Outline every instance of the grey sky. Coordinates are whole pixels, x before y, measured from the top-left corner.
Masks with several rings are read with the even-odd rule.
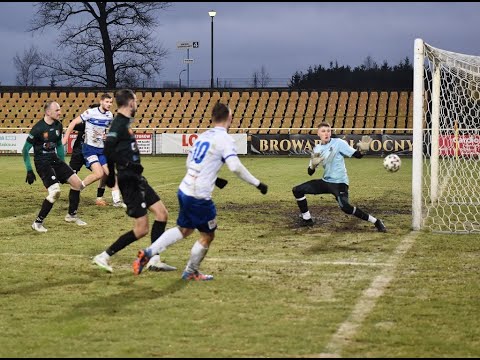
[[[241,3],[173,3],[169,9],[159,13],[158,41],[170,51],[159,80],[178,81],[178,74],[185,67],[181,60],[186,57],[186,50],[176,50],[176,41],[200,41],[200,48],[190,50],[190,56],[195,62],[190,68],[190,80],[210,80],[210,18],[207,12],[212,9],[218,11],[214,21],[214,67],[215,77],[226,78],[250,78],[252,73],[264,65],[272,78],[289,78],[298,70],[304,71],[310,66],[321,64],[325,66],[332,60],[337,60],[342,65],[360,65],[368,54],[379,63],[386,59],[390,64],[396,64],[406,56],[412,59],[414,38],[420,37],[433,46],[461,53],[480,55],[478,40],[480,33],[476,26],[480,15],[480,3],[271,3],[245,2]],[[55,49],[56,31],[50,30],[35,34],[27,33],[26,29],[34,13],[33,3],[0,3],[0,82],[5,85],[13,85],[15,81],[15,71],[12,59],[16,52],[21,53],[33,44],[45,49]],[[186,73],[181,78],[186,82]]]

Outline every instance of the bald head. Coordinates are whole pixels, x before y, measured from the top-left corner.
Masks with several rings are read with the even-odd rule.
[[[50,100],[45,103],[44,107],[45,113],[45,117],[50,119],[53,120],[58,120],[60,119],[61,111],[60,106],[56,101],[52,101]]]

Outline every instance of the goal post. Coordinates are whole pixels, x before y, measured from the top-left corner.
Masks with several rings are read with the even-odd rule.
[[[412,175],[412,229],[417,230],[423,229],[437,232],[466,233],[480,232],[480,57],[451,52],[434,47],[417,38],[414,45],[413,156]]]

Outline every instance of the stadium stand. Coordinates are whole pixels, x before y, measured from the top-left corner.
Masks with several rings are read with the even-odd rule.
[[[159,131],[182,132],[210,126],[209,114],[214,104],[218,101],[228,102],[233,113],[232,133],[241,132],[270,134],[279,133],[316,133],[315,129],[320,122],[329,121],[339,134],[369,134],[374,128],[376,133],[411,133],[413,121],[413,93],[406,91],[320,91],[292,91],[264,90],[222,91],[212,90],[176,91],[166,90],[164,91],[137,91],[138,108],[133,127],[145,132]],[[98,101],[98,95],[104,91],[45,91],[35,92],[1,91],[0,96],[0,128],[12,132],[28,132],[32,125],[42,116],[44,102],[49,99],[59,102],[62,107],[64,126],[92,104]]]

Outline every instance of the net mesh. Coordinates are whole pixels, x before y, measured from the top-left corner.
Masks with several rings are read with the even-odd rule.
[[[480,129],[480,57],[455,53],[435,48],[425,43],[424,80],[424,108],[423,155],[424,173],[422,193],[423,208],[422,217],[422,227],[435,232],[444,232],[465,233],[480,232]],[[438,147],[431,145],[438,143]]]

